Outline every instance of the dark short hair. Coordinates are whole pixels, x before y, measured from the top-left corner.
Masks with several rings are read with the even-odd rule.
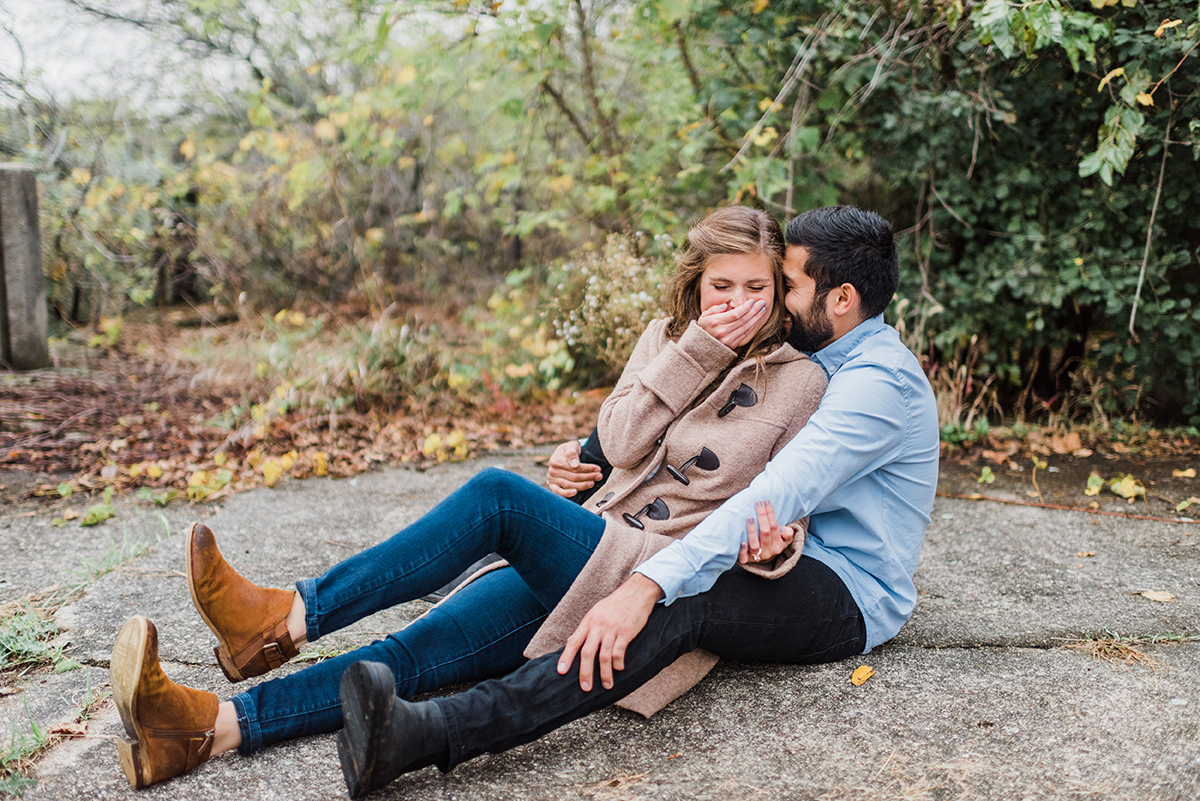
[[[882,313],[894,295],[899,285],[898,257],[891,224],[879,214],[852,206],[843,205],[815,209],[802,213],[787,224],[785,235],[787,244],[806,248],[809,252],[805,270],[816,284],[815,300],[822,301],[832,289],[845,283],[853,284],[860,297],[864,320]]]

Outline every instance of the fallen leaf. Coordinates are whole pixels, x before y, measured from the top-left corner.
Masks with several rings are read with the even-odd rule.
[[[283,471],[279,463],[272,459],[263,464],[262,471],[264,478],[264,482],[267,487],[274,487]]]
[[[1193,467],[1183,470],[1176,469],[1172,471],[1172,476],[1178,478],[1196,478],[1196,471]]]
[[[1051,450],[1057,454],[1064,455],[1082,449],[1082,444],[1081,439],[1078,433],[1072,432],[1065,435],[1054,434],[1051,439]]]
[[[1200,498],[1192,496],[1178,504],[1175,508],[1176,513],[1186,510],[1192,503],[1200,504]]]
[[[20,690],[15,687],[4,686],[0,688],[0,697],[5,697],[17,694]]]
[[[48,732],[52,735],[56,734],[64,736],[85,736],[87,733],[87,722],[76,721],[75,722],[61,723],[49,727]]]
[[[1102,477],[1098,474],[1094,472],[1088,478],[1085,495],[1090,496],[1094,496],[1098,494],[1103,486],[1104,482]]]
[[[1138,497],[1145,495],[1145,488],[1140,481],[1137,480],[1130,475],[1126,474],[1113,479],[1109,481],[1110,488],[1114,494],[1132,501]]]
[[[1173,594],[1160,591],[1146,591],[1141,593],[1142,596],[1156,602],[1167,603],[1173,601],[1175,597]]]
[[[62,514],[63,519],[67,521],[72,520],[78,518],[80,514],[77,510],[73,509],[68,509]]]
[[[995,482],[996,477],[989,466],[983,466],[977,479],[977,483],[982,483],[991,484]]]
[[[873,676],[875,672],[871,667],[864,665],[860,665],[853,673],[850,680],[853,686],[860,686]]]
[[[1094,557],[1096,554],[1092,551],[1080,551],[1075,554],[1076,557],[1084,558],[1089,557]]]

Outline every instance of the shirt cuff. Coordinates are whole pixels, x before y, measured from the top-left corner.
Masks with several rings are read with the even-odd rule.
[[[663,590],[664,597],[657,602],[667,606],[682,596],[679,577],[672,575],[670,571],[656,565],[641,565],[632,572],[638,573],[653,581]]]

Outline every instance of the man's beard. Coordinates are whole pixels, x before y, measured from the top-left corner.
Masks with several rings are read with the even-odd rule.
[[[811,353],[819,350],[830,342],[834,337],[834,330],[831,321],[819,304],[814,303],[803,317],[792,314],[792,323],[787,342],[801,352]]]

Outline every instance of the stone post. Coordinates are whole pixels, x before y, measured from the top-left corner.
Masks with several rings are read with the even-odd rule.
[[[0,366],[20,370],[41,368],[50,363],[46,293],[41,258],[41,248],[35,171],[31,165],[5,163],[0,165]]]

